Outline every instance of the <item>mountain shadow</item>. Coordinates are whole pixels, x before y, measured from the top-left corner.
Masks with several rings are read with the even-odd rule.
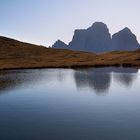
[[[101,69],[103,70],[99,69],[91,69],[93,70],[79,71],[75,71],[74,76],[77,88],[87,88],[91,89],[98,95],[103,95],[107,93],[109,89],[111,82],[111,77],[110,73],[106,73],[102,72],[105,70]]]
[[[132,68],[120,68],[120,69],[117,74],[113,75],[114,80],[120,83],[124,86],[128,87],[132,87],[131,86],[137,78],[136,72],[137,73],[138,73],[138,69]]]
[[[92,89],[95,93],[95,94],[99,95],[103,95],[107,94],[111,85],[111,83],[112,79],[116,81],[121,83],[122,85],[130,87],[136,78],[137,76],[134,74],[138,72],[138,69],[128,68],[97,68],[95,69],[83,70],[79,70],[75,71],[74,76],[74,77],[76,84],[77,88],[85,88]],[[113,75],[112,73],[113,71]]]

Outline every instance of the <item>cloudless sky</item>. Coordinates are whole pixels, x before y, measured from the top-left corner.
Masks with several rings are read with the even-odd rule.
[[[0,0],[0,35],[9,37],[24,41],[48,46],[53,44],[56,40],[60,39],[67,43],[71,40],[75,29],[80,29],[87,28],[97,21],[101,21],[107,24],[110,30],[111,35],[112,34],[122,29],[127,26],[132,30],[132,32],[136,34],[140,43],[140,0]]]

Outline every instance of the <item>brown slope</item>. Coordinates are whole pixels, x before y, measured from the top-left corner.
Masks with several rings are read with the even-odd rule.
[[[22,42],[4,37],[0,37],[0,69],[6,69],[25,68],[34,68],[61,67],[67,67],[78,66],[78,65],[82,66],[89,62],[93,61],[96,56],[94,53],[78,52],[68,50],[54,49],[48,48],[41,46],[31,44]]]
[[[99,65],[102,64],[100,65],[113,66],[111,65],[116,66],[132,67],[139,67],[140,69],[140,50],[136,50],[138,51],[117,51],[105,53],[98,56],[96,60],[95,64]]]
[[[135,51],[131,52],[125,51],[116,51],[97,55],[93,53],[89,53],[85,52],[75,51],[60,49],[54,49],[27,43],[22,42],[15,40],[3,37],[0,37],[0,69],[8,69],[29,68],[56,68],[60,67],[64,68],[71,67],[81,67],[92,66],[96,67],[109,66],[119,66],[136,67],[140,68],[140,50]]]

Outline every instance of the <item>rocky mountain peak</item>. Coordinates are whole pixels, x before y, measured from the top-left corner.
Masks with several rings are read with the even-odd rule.
[[[131,30],[128,28],[126,27],[120,31],[116,33],[112,36],[112,41],[111,46],[112,44],[112,50],[126,50],[130,51],[135,50],[140,48],[140,46],[135,35],[136,34],[133,34]]]
[[[102,22],[96,22],[92,24],[92,26],[86,29],[77,29],[75,30],[74,35],[71,42],[67,45],[63,42],[59,40],[53,45],[53,48],[61,48],[75,50],[82,51],[99,53],[111,51],[122,50],[128,50],[126,51],[136,50],[140,48],[140,46],[138,42],[136,37],[128,27],[126,27],[120,31],[116,33],[111,37],[111,35],[107,26],[107,25]]]
[[[62,41],[61,40],[57,40],[52,47],[53,48],[63,49],[67,49],[67,44],[66,44]]]

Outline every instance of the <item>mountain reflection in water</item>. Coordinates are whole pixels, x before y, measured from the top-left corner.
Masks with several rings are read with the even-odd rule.
[[[88,69],[69,70],[65,69],[52,69],[32,70],[14,70],[4,71],[0,71],[0,93],[4,93],[2,92],[7,91],[19,88],[23,86],[23,87],[42,81],[48,82],[52,82],[57,81],[63,85],[67,79],[67,76],[70,76],[72,80],[78,89],[82,90],[84,88],[88,89],[92,89],[97,95],[101,95],[106,93],[108,92],[111,85],[112,79],[118,83],[124,86],[130,87],[132,84],[137,78],[138,69],[130,68],[92,68]]]
[[[138,73],[138,69],[128,68],[99,68],[95,69],[92,69],[80,71],[75,71],[74,77],[76,82],[77,87],[80,88],[88,88],[92,89],[99,95],[103,93],[107,93],[111,85],[112,79],[120,83],[125,86],[131,86],[133,82],[133,81],[137,79],[137,75],[134,73]]]

